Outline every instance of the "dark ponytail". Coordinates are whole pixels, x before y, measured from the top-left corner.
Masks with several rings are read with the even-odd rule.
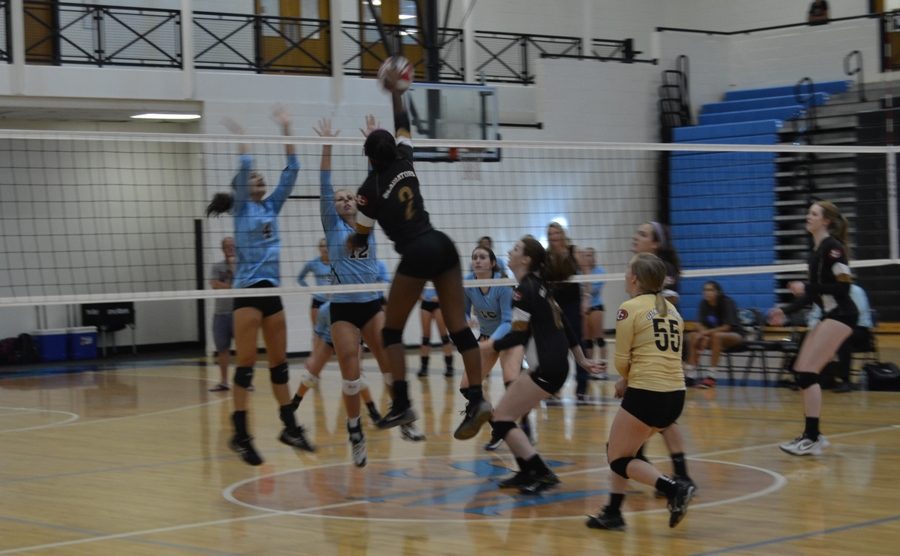
[[[216,193],[212,200],[206,208],[206,217],[214,216],[218,216],[224,213],[230,212],[233,207],[234,201],[233,195],[229,193]]]

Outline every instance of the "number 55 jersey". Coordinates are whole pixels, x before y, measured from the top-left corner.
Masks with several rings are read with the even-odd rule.
[[[642,294],[622,303],[616,315],[616,334],[615,357],[616,367],[620,374],[627,379],[628,387],[660,392],[666,392],[685,389],[684,377],[682,366],[683,319],[672,304],[666,300],[667,312],[665,316],[660,315],[656,307],[656,296],[652,294]]]

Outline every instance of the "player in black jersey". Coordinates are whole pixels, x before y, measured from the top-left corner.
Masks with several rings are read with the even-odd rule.
[[[513,312],[511,330],[501,338],[482,342],[481,349],[499,352],[517,345],[528,345],[526,354],[531,367],[528,373],[523,373],[511,383],[496,408],[491,422],[493,437],[505,440],[520,467],[515,475],[500,482],[500,488],[519,488],[523,494],[537,494],[558,484],[559,480],[542,459],[516,422],[539,402],[558,392],[565,382],[569,373],[568,352],[572,352],[578,365],[595,374],[605,370],[605,363],[594,363],[585,357],[578,339],[559,306],[551,295],[549,287],[542,274],[549,257],[539,242],[530,236],[524,236],[509,253],[509,267],[514,273],[519,283],[513,295]]]
[[[833,359],[838,349],[851,334],[858,317],[858,311],[850,296],[851,277],[846,248],[848,222],[833,203],[826,201],[817,201],[810,206],[806,218],[806,229],[812,236],[814,247],[808,262],[808,283],[792,282],[788,286],[795,294],[803,290],[802,296],[784,308],[774,308],[769,311],[769,323],[778,327],[784,324],[786,315],[812,303],[819,306],[823,315],[821,322],[807,334],[802,343],[793,367],[798,383],[803,390],[805,425],[804,434],[779,446],[782,450],[793,455],[819,455],[830,443],[819,431],[822,397],[819,382],[820,374],[825,365]]]
[[[364,151],[371,165],[371,171],[357,194],[358,215],[356,225],[357,233],[347,240],[353,245],[365,245],[369,234],[376,221],[391,240],[401,257],[388,295],[383,340],[393,374],[393,403],[390,411],[379,424],[380,429],[411,423],[417,418],[411,408],[407,392],[405,350],[402,341],[402,333],[411,310],[417,302],[426,282],[430,280],[437,290],[451,339],[461,354],[470,386],[466,392],[468,402],[464,419],[453,434],[456,439],[473,438],[491,415],[491,405],[483,398],[480,356],[477,342],[465,319],[462,274],[458,252],[449,237],[432,227],[424,203],[414,167],[409,118],[400,92],[393,91],[392,96],[396,138],[385,130],[375,130],[366,137]]]

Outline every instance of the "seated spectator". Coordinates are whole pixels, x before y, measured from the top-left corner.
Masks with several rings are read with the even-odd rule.
[[[850,296],[858,310],[859,316],[851,335],[841,346],[837,352],[839,367],[837,377],[841,381],[835,385],[833,391],[843,393],[852,391],[852,386],[850,382],[850,374],[852,353],[869,351],[872,345],[872,334],[871,330],[874,326],[871,308],[865,290],[857,284],[852,284],[850,288]],[[821,309],[815,304],[807,316],[807,325],[809,329],[814,328],[821,319]]]
[[[810,6],[808,14],[808,23],[811,25],[819,25],[826,24],[829,20],[830,17],[828,4],[826,0],[814,0]]]
[[[735,302],[723,292],[721,285],[714,281],[707,281],[703,287],[703,299],[699,306],[698,330],[689,335],[690,348],[688,360],[684,367],[686,374],[691,375],[697,368],[701,352],[710,349],[710,367],[698,371],[699,380],[695,385],[700,388],[711,388],[715,386],[715,379],[721,352],[726,349],[740,345],[743,341],[744,332],[741,326]]]

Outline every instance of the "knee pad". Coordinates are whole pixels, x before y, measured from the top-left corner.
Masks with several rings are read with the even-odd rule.
[[[402,343],[402,330],[394,329],[385,327],[382,331],[383,343],[384,347],[387,348],[393,345]]]
[[[439,337],[441,338],[442,345],[447,345],[451,340],[449,335],[443,335]]]
[[[803,372],[796,372],[796,380],[798,385],[804,390],[816,384],[819,384],[820,378],[819,374],[815,373]]]
[[[606,342],[605,338],[599,338],[595,340],[598,347],[602,348],[606,346]]]
[[[421,345],[424,346],[430,346],[430,337],[427,337],[423,336],[422,339]]]
[[[251,386],[254,373],[253,367],[236,367],[233,382],[239,386],[246,389]]]
[[[383,380],[384,384],[388,387],[392,386],[394,380],[392,374],[390,373],[382,373]]]
[[[342,393],[349,396],[355,395],[359,393],[362,389],[363,383],[361,379],[350,380],[344,379],[342,382]]]
[[[301,384],[309,388],[315,388],[319,383],[320,379],[316,376],[311,373],[308,369],[304,369],[301,375]]]
[[[473,349],[478,349],[478,343],[474,335],[470,329],[467,328],[460,331],[450,333],[450,338],[460,353]]]
[[[616,459],[609,464],[612,471],[624,478],[628,480],[627,468],[628,464],[635,458],[631,457],[624,457]]]
[[[503,439],[512,430],[518,427],[516,423],[511,421],[491,421],[490,424],[492,428],[493,434],[494,437]]]
[[[288,366],[287,362],[283,362],[275,367],[269,369],[270,373],[270,379],[272,383],[277,385],[286,384],[289,378]]]

